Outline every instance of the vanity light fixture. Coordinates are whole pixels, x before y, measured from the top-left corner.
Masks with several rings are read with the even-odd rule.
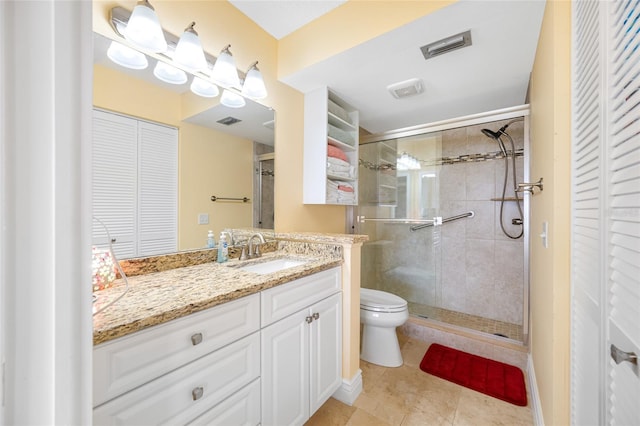
[[[217,86],[195,75],[189,89],[195,94],[204,97],[215,97],[219,95],[219,90]]]
[[[241,94],[250,98],[255,99],[264,99],[267,95],[266,88],[260,71],[257,66],[258,60],[252,64],[247,72],[242,88]]]
[[[227,89],[224,89],[220,101],[222,105],[232,108],[241,108],[245,106],[246,102],[244,98],[236,93]]]
[[[153,7],[151,5],[148,0],[139,0],[131,15],[124,31],[124,35],[127,40],[134,45],[142,49],[157,53],[165,52],[167,49],[167,43],[165,39],[161,25]]]
[[[188,79],[185,72],[167,63],[158,60],[153,72],[153,73],[157,78],[166,83],[178,85],[186,83]]]
[[[184,67],[190,70],[197,71],[203,71],[208,70],[208,66],[198,34],[194,29],[195,22],[192,22],[185,30],[181,36],[177,44],[173,58],[173,60],[176,64]]]
[[[109,46],[107,53],[108,58],[112,60],[115,63],[124,67],[137,70],[146,69],[148,65],[146,55],[131,48],[115,41],[112,41]]]
[[[253,63],[246,74],[238,71],[228,45],[222,50],[217,58],[203,50],[201,42],[194,28],[194,22],[188,26],[180,38],[162,28],[153,8],[147,0],[139,0],[133,12],[118,6],[110,10],[110,24],[117,35],[127,40],[129,45],[142,54],[146,53],[163,63],[154,69],[154,75],[161,80],[173,84],[184,84],[187,80],[185,71],[194,76],[226,88],[231,88],[235,90],[224,98],[226,102],[230,96],[234,101],[227,101],[235,107],[245,106],[243,102],[237,99],[239,93],[249,98],[258,100],[267,97],[267,92],[262,75],[257,66],[257,61]],[[182,57],[182,44],[188,45],[186,49],[197,54],[189,53]],[[202,85],[196,82],[196,90]],[[175,65],[172,70],[170,63]],[[204,57],[204,64],[200,58]],[[213,64],[213,70],[209,67]]]
[[[220,83],[222,86],[240,88],[240,82],[234,58],[229,49],[231,45],[227,45],[220,53],[214,64],[211,77],[214,81]]]

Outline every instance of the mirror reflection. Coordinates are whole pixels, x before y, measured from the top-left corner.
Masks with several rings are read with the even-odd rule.
[[[153,255],[208,247],[207,235],[212,230],[217,243],[222,231],[229,228],[273,228],[274,129],[275,115],[273,110],[246,98],[244,107],[233,108],[220,104],[220,97],[204,97],[195,95],[190,89],[192,75],[184,84],[172,84],[161,81],[153,75],[156,60],[149,56],[147,68],[137,70],[121,67],[106,57],[111,40],[95,33],[94,38],[94,92],[93,215],[106,225],[116,254],[120,259]],[[93,244],[104,247],[108,244],[107,233],[98,222],[94,221]]]

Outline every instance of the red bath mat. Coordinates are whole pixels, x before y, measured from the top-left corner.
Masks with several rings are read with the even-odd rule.
[[[431,344],[420,364],[420,369],[428,373],[485,394],[519,406],[527,406],[527,400],[524,376],[521,370],[517,367],[464,352],[437,344]]]

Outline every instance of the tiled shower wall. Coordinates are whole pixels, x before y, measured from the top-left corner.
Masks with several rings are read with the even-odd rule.
[[[504,158],[495,158],[500,151],[498,143],[481,133],[482,127],[497,131],[506,121],[490,123],[443,131],[437,149],[430,148],[431,153],[436,153],[433,170],[436,174],[438,207],[426,211],[423,217],[432,217],[437,213],[444,218],[473,210],[476,216],[447,223],[442,226],[411,232],[407,224],[367,224],[366,232],[371,238],[363,247],[362,286],[395,293],[411,302],[521,325],[523,320],[524,282],[524,238],[513,240],[505,236],[500,227],[500,202],[491,199],[501,198],[504,175]],[[505,227],[510,234],[517,235],[521,227],[511,225],[511,219],[518,217],[515,201],[507,201],[504,206]],[[515,122],[506,130],[514,139],[516,150],[522,150],[524,143],[523,122]],[[358,213],[367,217],[386,216],[389,208],[361,205]],[[523,156],[516,158],[518,183],[523,181]],[[506,197],[513,198],[513,178],[509,171]],[[371,171],[361,168],[361,188],[365,186],[365,175]],[[432,135],[428,143],[435,143]],[[364,160],[375,162],[373,157]]]
[[[504,235],[500,226],[500,202],[491,199],[502,198],[505,161],[500,159],[441,165],[439,176],[441,216],[446,217],[471,210],[476,216],[446,224],[441,227],[441,300],[440,307],[515,324],[522,324],[524,292],[524,238],[511,239]],[[443,157],[455,157],[467,154],[499,152],[498,143],[481,133],[482,127],[495,131],[507,122],[503,121],[449,130],[443,133],[442,150]],[[505,229],[512,235],[517,235],[522,227],[511,224],[511,219],[518,217],[516,202],[507,200],[504,204]],[[513,138],[517,150],[524,147],[523,121],[511,124],[507,131]],[[520,156],[516,158],[517,182],[523,182],[524,159]],[[507,184],[506,197],[513,198],[513,179],[510,169]],[[508,149],[509,145],[507,138],[502,137]]]

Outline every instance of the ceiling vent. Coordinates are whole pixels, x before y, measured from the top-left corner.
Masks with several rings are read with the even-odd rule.
[[[234,117],[229,116],[227,117],[219,120],[216,122],[227,126],[228,126],[232,125],[241,121],[243,121],[239,119]]]
[[[428,59],[468,46],[472,45],[472,42],[470,30],[457,34],[423,46],[420,48],[425,58]]]
[[[404,81],[387,86],[387,89],[391,94],[394,98],[399,99],[417,95],[424,91],[424,86],[421,79],[416,78]]]

